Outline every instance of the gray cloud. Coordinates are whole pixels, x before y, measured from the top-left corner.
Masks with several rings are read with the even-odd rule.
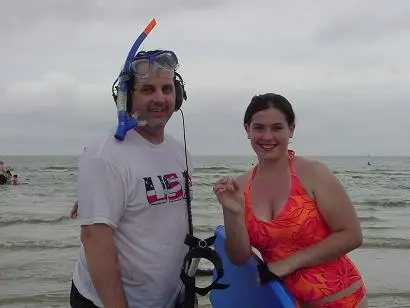
[[[409,114],[410,46],[406,37],[409,26],[407,17],[410,4],[404,1],[396,1],[392,4],[377,0],[333,2],[275,1],[193,1],[183,0],[138,2],[126,0],[120,2],[106,1],[48,1],[24,2],[17,0],[3,5],[0,15],[0,38],[3,43],[0,52],[0,133],[1,154],[39,153],[44,154],[78,154],[87,142],[116,125],[115,107],[111,97],[111,86],[133,41],[152,17],[157,17],[158,25],[144,43],[143,48],[169,48],[176,51],[181,61],[180,71],[187,85],[189,101],[184,107],[190,148],[194,154],[250,154],[251,150],[242,128],[242,115],[253,94],[267,92],[278,92],[291,99],[297,114],[297,130],[293,145],[298,151],[308,154],[346,155],[351,154],[409,155],[410,124],[407,119]],[[180,115],[176,114],[169,124],[169,132],[182,139]]]
[[[19,32],[29,32],[45,26],[52,26],[63,27],[71,25],[75,27],[80,23],[84,25],[95,22],[100,23],[118,23],[123,24],[133,22],[140,22],[136,19],[168,16],[184,10],[200,10],[221,5],[223,2],[217,0],[205,1],[172,0],[166,1],[158,0],[144,1],[122,0],[117,2],[104,0],[73,0],[69,1],[55,0],[41,0],[33,1],[15,0],[7,3],[0,12],[0,24],[2,31],[0,34],[7,35],[11,33],[15,34]]]
[[[293,103],[297,117],[297,126],[295,139],[293,145],[297,150],[308,155],[366,155],[370,153],[374,155],[407,155],[410,151],[410,146],[404,140],[408,139],[410,124],[407,119],[410,109],[403,101],[391,101],[388,96],[376,98],[355,96],[344,98],[337,92],[330,92],[321,93],[295,92],[282,94],[287,95]],[[41,109],[25,114],[17,113],[0,116],[3,129],[8,127],[8,133],[1,136],[0,143],[7,146],[1,150],[7,153],[69,154],[78,154],[86,143],[115,127],[116,121],[114,104],[108,99],[102,99],[100,108],[93,111],[91,107],[83,108],[80,103],[67,108],[62,104],[48,108],[46,113]],[[190,149],[196,155],[227,154],[251,154],[242,124],[243,113],[253,93],[244,91],[233,94],[229,92],[203,93],[199,90],[189,93],[192,98],[184,106],[187,138]],[[182,141],[182,130],[181,117],[179,113],[171,119],[168,132]],[[372,99],[373,105],[363,105],[359,102],[363,99]]]
[[[356,45],[367,44],[391,35],[395,36],[401,34],[410,28],[410,22],[408,15],[410,8],[410,3],[407,1],[396,1],[388,4],[384,1],[373,1],[367,5],[360,5],[351,7],[345,11],[341,11],[339,15],[328,23],[326,27],[321,28],[316,37],[321,43],[353,43]]]

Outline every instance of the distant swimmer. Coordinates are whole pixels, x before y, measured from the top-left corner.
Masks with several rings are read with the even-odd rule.
[[[16,174],[14,174],[12,180],[12,185],[15,186],[18,184],[18,175]]]
[[[13,175],[10,170],[5,170],[4,167],[4,161],[0,161],[0,185],[10,184],[14,186],[16,186],[18,183],[18,178],[17,174],[15,174]]]
[[[4,161],[1,161],[0,159],[0,185],[2,185],[6,184],[8,180],[6,171],[4,169]]]
[[[3,185],[7,183],[7,178],[4,174],[0,173],[0,185]]]

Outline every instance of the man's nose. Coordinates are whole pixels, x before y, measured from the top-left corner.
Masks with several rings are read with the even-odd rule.
[[[155,91],[154,96],[154,101],[163,102],[165,101],[165,96],[162,90],[160,89],[159,89]]]

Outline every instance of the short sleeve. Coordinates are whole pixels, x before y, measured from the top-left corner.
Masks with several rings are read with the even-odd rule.
[[[78,176],[77,189],[79,209],[79,214],[82,225],[90,225],[98,223],[106,224],[115,229],[116,229],[126,207],[126,179],[117,168],[109,162],[101,158],[90,158],[80,163]]]

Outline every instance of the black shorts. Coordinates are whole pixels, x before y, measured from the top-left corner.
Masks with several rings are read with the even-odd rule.
[[[70,295],[70,306],[73,308],[98,308],[97,306],[93,304],[93,302],[89,300],[82,295],[80,293],[72,281]],[[187,306],[182,302],[178,301],[175,306],[175,308],[182,308]],[[198,307],[198,302],[196,297],[195,302],[195,307]]]
[[[94,305],[92,301],[89,300],[82,295],[80,293],[72,281],[70,295],[70,306],[73,308],[98,308],[98,306]]]

